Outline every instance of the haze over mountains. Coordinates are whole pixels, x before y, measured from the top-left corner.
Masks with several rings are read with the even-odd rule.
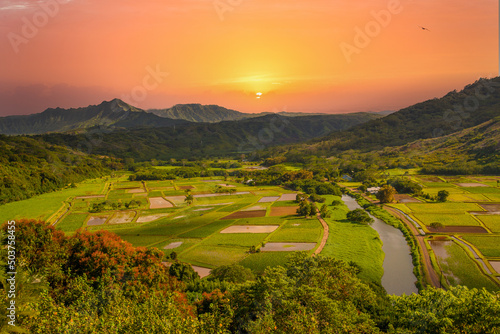
[[[281,113],[277,114],[247,114],[213,105],[205,106],[197,104],[179,105],[166,109],[147,112],[116,99],[96,106],[73,109],[49,109],[39,114],[0,118],[0,132],[7,134],[43,134],[40,138],[49,143],[78,149],[78,143],[85,139],[83,132],[90,129],[102,129],[102,145],[93,147],[92,153],[141,160],[215,156],[258,151],[275,146],[274,154],[282,154],[292,149],[300,155],[314,155],[327,157],[352,149],[366,152],[391,147],[402,146],[418,140],[444,136],[491,121],[500,115],[500,78],[479,80],[467,86],[461,92],[453,91],[440,98],[436,98],[408,107],[384,117],[373,113],[332,114],[317,115]]]
[[[0,136],[0,148],[4,169],[5,196],[0,196],[0,202],[13,199],[18,200],[59,188],[70,182],[80,181],[87,175],[100,175],[105,168],[119,168],[123,161],[112,158],[132,158],[139,161],[217,157],[246,155],[250,158],[285,156],[288,161],[300,161],[308,157],[356,156],[361,159],[395,159],[402,163],[420,161],[420,166],[443,173],[495,173],[500,167],[500,78],[476,81],[459,92],[453,91],[438,99],[429,100],[401,110],[383,118],[379,115],[367,113],[289,117],[273,114],[238,120],[200,123],[162,117],[149,113],[118,100],[104,102],[99,105],[75,109],[50,109],[40,114],[18,117],[7,117],[0,119],[1,129],[16,132],[46,133],[33,136]],[[197,108],[208,110],[206,120],[223,119],[225,114],[238,117],[238,112],[215,106],[189,105],[184,115],[177,106],[177,116],[190,117]],[[97,139],[84,132],[90,129],[98,131]],[[22,183],[37,185],[27,189],[15,188]]]
[[[132,106],[118,99],[110,101],[105,101],[98,105],[92,105],[87,107],[67,109],[57,108],[54,109],[50,108],[41,113],[23,116],[9,116],[0,118],[0,133],[9,135],[28,134],[39,134],[53,132],[81,132],[92,127],[101,126],[111,128],[123,128],[147,126],[152,127],[166,127],[186,123],[186,121],[163,118],[147,112],[143,110]]]
[[[243,113],[215,105],[187,104],[176,105],[167,109],[155,109],[146,111],[128,104],[121,100],[115,99],[111,101],[105,101],[98,105],[93,105],[86,107],[66,109],[60,108],[50,108],[40,113],[23,116],[9,116],[0,118],[0,134],[15,135],[27,135],[60,132],[73,133],[80,133],[95,127],[105,127],[107,131],[126,129],[150,127],[166,127],[194,123],[216,123],[224,121],[237,121],[276,114],[267,112],[254,114]],[[318,116],[328,120],[339,120],[348,119],[357,121],[344,125],[334,126],[331,130],[342,130],[353,125],[379,117],[377,113],[326,114],[278,112],[278,115],[289,117],[303,117]],[[327,133],[321,132],[317,135],[323,135]]]

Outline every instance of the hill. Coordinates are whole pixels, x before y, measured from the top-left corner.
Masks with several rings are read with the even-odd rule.
[[[57,190],[67,186],[71,183],[79,182],[88,178],[96,178],[108,173],[111,169],[116,169],[122,166],[116,159],[105,157],[99,157],[73,151],[61,146],[52,145],[42,141],[20,136],[10,136],[0,135],[0,182],[0,204],[26,199],[36,195]]]
[[[186,104],[179,104],[170,108],[164,109],[151,109],[146,111],[161,117],[164,117],[172,119],[181,119],[191,122],[214,123],[225,121],[229,121],[260,117],[275,114],[282,116],[291,117],[316,116],[321,115],[329,115],[324,113],[312,113],[290,112],[283,111],[275,113],[270,112],[252,113],[244,113],[234,110],[229,109],[216,105]]]
[[[239,120],[250,117],[251,114],[246,114],[219,106],[215,105],[187,104],[179,104],[170,108],[164,109],[151,109],[146,111],[158,116],[173,119],[180,119],[192,122],[213,123],[223,121]]]
[[[249,153],[271,146],[296,143],[327,134],[333,131],[339,131],[378,117],[379,116],[367,113],[293,117],[286,117],[274,114],[237,121],[225,121],[217,123],[186,124],[171,128],[132,129],[102,134],[102,142],[99,146],[94,148],[96,153],[123,158],[132,158],[139,160],[202,157]],[[59,145],[67,145],[76,149],[80,148],[79,143],[86,138],[82,135],[52,134],[40,136],[43,140]]]
[[[400,110],[385,117],[367,122],[353,127],[345,131],[331,134],[316,140],[303,148],[314,154],[330,156],[336,153],[352,149],[364,151],[377,150],[387,146],[401,146],[416,140],[444,136],[471,127],[478,125],[500,115],[500,77],[490,79],[481,79],[472,84],[467,86],[461,92],[453,91],[440,98],[432,99]]]
[[[468,128],[456,133],[441,137],[430,139],[419,140],[396,148],[386,148],[381,154],[381,156],[393,156],[404,157],[422,160],[423,169],[423,173],[442,174],[487,174],[500,173],[500,116],[474,127]]]
[[[23,116],[9,116],[0,118],[0,133],[9,135],[30,134],[39,134],[53,132],[81,132],[94,127],[108,127],[112,129],[129,128],[145,126],[154,127],[166,127],[186,123],[186,121],[180,120],[174,120],[157,116],[132,106],[118,99],[110,101],[105,101],[98,105],[92,105],[87,107],[66,109],[60,108],[50,108],[41,113]]]

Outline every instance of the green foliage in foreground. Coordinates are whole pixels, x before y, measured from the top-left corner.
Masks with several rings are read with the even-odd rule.
[[[186,266],[176,261],[170,276],[162,261],[159,251],[133,247],[109,233],[78,233],[70,237],[41,222],[20,221],[16,225],[18,256],[18,270],[19,276],[16,326],[30,333],[261,333],[406,333],[496,333],[500,325],[500,294],[462,287],[452,288],[448,291],[431,289],[409,296],[387,296],[380,289],[366,284],[356,276],[357,268],[339,260],[322,256],[311,257],[304,253],[296,253],[289,257],[285,265],[267,269],[253,281],[246,281],[252,276],[242,267],[217,269],[212,281],[201,280]],[[8,328],[6,313],[8,287],[4,284],[0,290],[1,303],[0,325],[5,333]],[[0,260],[5,261],[7,249],[2,247],[0,251]],[[0,266],[0,276],[6,278],[5,262]],[[246,282],[231,283],[219,279]],[[2,237],[2,245],[10,240]]]

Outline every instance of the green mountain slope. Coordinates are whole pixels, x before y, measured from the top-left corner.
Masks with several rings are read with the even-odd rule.
[[[110,101],[105,101],[98,105],[92,105],[87,107],[67,109],[58,108],[52,109],[48,109],[41,113],[24,116],[9,116],[0,118],[0,133],[9,135],[26,134],[39,134],[51,132],[80,132],[93,127],[100,126],[111,127],[111,129],[137,127],[142,126],[163,127],[186,123],[184,120],[173,120],[166,118],[159,117],[132,106],[118,99]]]
[[[119,168],[121,164],[115,159],[104,157],[91,156],[80,152],[73,151],[61,146],[55,146],[39,140],[21,136],[10,136],[0,135],[0,192],[0,204],[29,198],[35,195],[53,191],[67,186],[71,183],[78,182],[88,178],[100,177],[113,169]]]
[[[335,131],[339,131],[380,116],[367,113],[351,114],[314,116],[292,117],[284,117],[275,114],[238,121],[226,121],[218,123],[186,124],[171,128],[161,128],[133,129],[102,134],[102,143],[95,148],[95,153],[125,158],[129,157],[140,160],[200,157],[205,156],[215,156],[253,152],[270,146],[297,143]],[[48,134],[40,137],[49,142],[60,145],[67,145],[73,148],[78,148],[79,142],[84,139],[84,135]]]
[[[346,131],[335,133],[316,140],[304,148],[313,153],[327,156],[350,149],[367,151],[382,148],[386,146],[399,146],[416,140],[437,137],[453,133],[463,129],[478,125],[500,115],[500,78],[481,79],[472,84],[467,86],[461,92],[453,91],[441,98],[429,100],[406,108],[382,118],[353,127]]]
[[[329,115],[324,113],[313,113],[291,112],[287,112],[283,111],[275,113],[268,112],[254,113],[244,113],[226,108],[216,105],[186,104],[179,104],[170,108],[164,109],[151,109],[146,111],[161,117],[164,117],[172,119],[182,119],[191,122],[215,123],[223,121],[244,120],[242,119],[255,118],[275,114],[282,116],[291,117],[316,116],[321,115]]]
[[[392,157],[403,157],[419,161],[424,168],[424,172],[430,173],[451,174],[483,174],[500,173],[500,116],[474,127],[468,128],[456,133],[441,137],[430,139],[419,140],[400,147],[392,148],[387,148],[381,152],[381,156]]]
[[[150,109],[149,112],[158,116],[173,119],[181,119],[192,122],[196,122],[213,123],[223,121],[239,120],[250,117],[248,115],[240,112],[215,105],[187,104],[179,104],[167,109]]]

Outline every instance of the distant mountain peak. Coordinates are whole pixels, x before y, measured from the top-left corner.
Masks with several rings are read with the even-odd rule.
[[[38,134],[52,132],[81,132],[94,127],[104,127],[112,129],[143,127],[167,127],[175,125],[187,123],[183,120],[166,118],[162,118],[135,107],[117,98],[109,101],[104,101],[97,105],[92,105],[85,107],[65,109],[61,108],[50,108],[41,113],[24,116],[13,116],[0,118],[0,133],[12,135],[25,134]]]

